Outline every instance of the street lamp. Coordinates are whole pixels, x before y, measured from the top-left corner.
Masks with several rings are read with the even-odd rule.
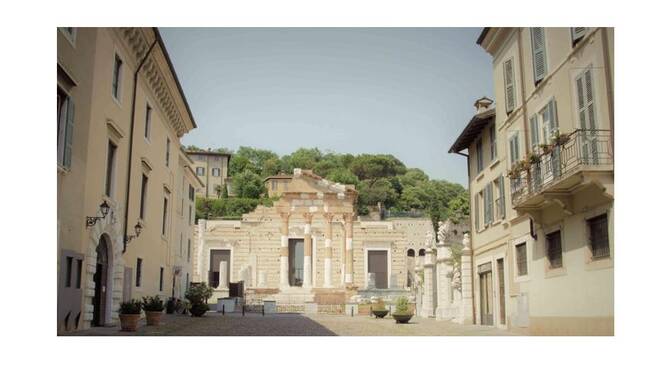
[[[126,235],[125,242],[126,244],[130,242],[131,240],[136,238],[139,237],[140,234],[143,228],[140,222],[139,222],[134,226],[135,234],[136,235]]]
[[[100,209],[102,216],[87,216],[86,219],[86,227],[90,227],[94,225],[95,225],[98,220],[103,219],[107,216],[110,210],[110,206],[105,199],[101,205],[100,204]]]

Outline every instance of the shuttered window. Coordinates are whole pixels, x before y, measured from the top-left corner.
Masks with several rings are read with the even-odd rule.
[[[518,161],[519,161],[520,157],[519,140],[518,132],[514,132],[509,139],[510,161],[512,164]]]
[[[498,180],[499,194],[498,202],[499,209],[499,213],[500,217],[498,218],[504,219],[506,216],[505,207],[505,192],[504,179],[503,175],[500,175]]]
[[[120,96],[121,88],[121,80],[123,68],[123,62],[119,56],[115,54],[114,66],[113,67],[112,90],[112,94],[115,99],[119,100]]]
[[[485,185],[484,196],[484,224],[491,224],[493,221],[493,187],[492,182]]]
[[[608,227],[607,214],[603,214],[586,221],[589,229],[589,241],[592,253],[592,259],[608,258],[610,256],[609,241]]]
[[[112,141],[108,141],[107,157],[106,170],[105,193],[107,197],[112,197],[114,184],[115,160],[117,147]]]
[[[587,27],[586,27],[572,27],[571,29],[571,33],[572,43],[574,47],[586,34],[588,29]]]
[[[474,206],[474,216],[475,230],[480,230],[480,223],[479,218],[480,220],[479,201],[479,194],[474,195],[474,202],[473,200]]]
[[[144,136],[146,139],[150,139],[151,125],[152,108],[147,104],[146,106],[145,125]]]
[[[592,68],[588,67],[583,73],[578,76],[576,81],[577,85],[578,111],[579,121],[581,129],[596,129],[596,123],[594,99],[592,73]]]
[[[141,286],[142,266],[142,260],[141,258],[137,258],[136,271],[136,287],[140,287]]]
[[[524,276],[528,274],[527,259],[527,252],[526,243],[522,243],[515,246],[516,256],[517,272],[518,276]]]
[[[477,171],[478,173],[482,171],[484,167],[483,156],[483,150],[481,138],[477,141],[476,145],[477,157]]]
[[[489,133],[489,140],[491,161],[495,160],[497,157],[497,138],[496,133],[497,135],[495,124],[494,124],[490,126]]]
[[[167,138],[166,143],[166,153],[165,162],[167,167],[169,167],[170,157],[170,143],[171,143],[169,138]]]
[[[535,113],[530,119],[529,123],[530,127],[530,133],[531,145],[533,149],[536,149],[539,144],[539,134],[538,119]]]
[[[141,190],[140,207],[140,217],[143,221],[146,217],[146,204],[147,198],[148,182],[148,178],[144,173],[142,176]]]
[[[533,70],[534,79],[535,83],[539,83],[547,74],[547,58],[545,44],[545,36],[543,28],[538,27],[530,29],[531,35],[532,52]]]
[[[508,114],[512,112],[515,108],[515,94],[514,77],[513,60],[512,58],[505,61],[503,65],[504,73],[505,99],[506,113]]]
[[[162,236],[166,236],[167,231],[168,213],[168,200],[167,196],[165,197],[164,198],[163,204],[162,223]]]
[[[562,249],[561,240],[561,235],[560,231],[556,231],[551,233],[546,236],[546,251],[549,264],[549,268],[553,269],[556,268],[561,268],[563,265]]]
[[[62,90],[59,87],[57,92],[58,102],[57,121],[58,125],[57,142],[58,164],[66,169],[71,167],[72,146],[72,142],[74,122],[74,106],[73,99]]]

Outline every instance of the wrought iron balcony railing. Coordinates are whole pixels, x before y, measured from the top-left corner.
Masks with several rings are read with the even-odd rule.
[[[531,162],[515,176],[511,176],[511,196],[514,206],[518,206],[527,199],[546,190],[551,186],[579,171],[588,170],[602,170],[610,167],[613,163],[613,154],[610,130],[601,130],[579,129],[568,135],[562,144],[557,144],[553,147],[549,146],[537,149],[536,153],[539,158],[536,162]]]

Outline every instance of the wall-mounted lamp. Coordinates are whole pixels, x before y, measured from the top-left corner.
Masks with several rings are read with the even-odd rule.
[[[104,200],[100,207],[101,212],[102,216],[92,216],[94,217],[87,216],[86,219],[86,227],[90,227],[96,224],[97,221],[106,217],[110,210],[110,206],[108,205],[107,201]]]
[[[126,235],[125,242],[126,244],[130,242],[131,240],[136,238],[139,237],[140,234],[142,229],[142,226],[140,222],[139,222],[135,225],[134,230],[135,228],[135,235]]]

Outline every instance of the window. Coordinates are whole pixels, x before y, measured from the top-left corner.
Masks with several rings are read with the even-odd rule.
[[[192,211],[192,205],[189,205],[189,211],[188,215],[189,221],[189,225],[192,225],[193,224]]]
[[[114,184],[114,171],[117,146],[113,142],[109,140],[108,142],[107,157],[106,176],[105,189],[105,193],[107,197],[112,197]]]
[[[115,54],[114,67],[113,67],[112,90],[112,94],[115,99],[120,100],[121,85],[121,81],[123,68],[123,63],[119,56]]]
[[[77,259],[76,261],[77,265],[76,272],[76,288],[79,289],[81,288],[81,282],[82,270],[83,260],[81,259]]]
[[[140,219],[144,220],[146,217],[146,204],[147,198],[148,182],[148,178],[144,173],[142,176],[141,190],[140,207]]]
[[[480,215],[479,208],[479,201],[480,193],[475,195],[473,203],[474,203],[474,216],[475,230],[479,231],[480,227],[480,223],[479,219]]]
[[[489,133],[490,155],[491,161],[494,161],[497,157],[497,144],[496,129],[495,124],[494,124],[490,126]]]
[[[141,258],[137,258],[136,271],[136,287],[140,287],[141,285],[142,268],[142,264],[143,262]]]
[[[592,69],[593,68],[589,67],[577,77],[576,82],[577,86],[578,112],[580,127],[582,129],[596,129],[596,123],[593,88]]]
[[[57,27],[70,42],[73,46],[75,43],[77,31],[76,28],[72,27]]]
[[[607,214],[603,214],[587,220],[587,222],[589,233],[589,242],[592,254],[592,259],[597,259],[608,258],[610,255],[609,243],[608,224]]]
[[[188,291],[189,287],[189,273],[186,273],[186,291]]]
[[[527,259],[527,252],[526,243],[522,243],[515,246],[516,257],[517,271],[518,276],[524,276],[528,274]]]
[[[562,252],[561,239],[561,235],[560,231],[556,231],[547,235],[546,236],[546,251],[550,269],[561,268],[563,265]]]
[[[74,119],[74,106],[73,99],[60,88],[58,88],[57,91],[57,143],[58,165],[69,169],[71,165],[73,129]]]
[[[145,118],[145,127],[144,136],[146,139],[150,139],[151,124],[152,108],[147,103],[146,107]]]
[[[539,133],[538,120],[536,114],[532,115],[529,121],[530,129],[529,127],[530,132],[530,136],[532,149],[534,151],[536,151],[540,143],[540,137]]]
[[[505,100],[506,113],[509,114],[515,109],[515,93],[514,80],[513,57],[504,62],[503,66],[504,72]]]
[[[204,167],[196,167],[196,174],[199,176],[203,176],[205,175],[205,171]]]
[[[585,27],[572,27],[571,29],[571,33],[572,45],[575,46],[586,34],[589,28]]]
[[[166,143],[166,151],[165,162],[167,167],[169,167],[170,155],[170,140],[171,139],[167,138]]]
[[[65,264],[66,269],[65,278],[66,276],[65,283],[65,287],[71,287],[72,272],[73,262],[73,257],[66,256],[66,266]]]
[[[536,85],[546,76],[547,70],[547,60],[545,44],[545,36],[543,28],[530,28],[531,35],[532,53],[533,69],[534,81]]]
[[[189,185],[189,200],[192,202],[194,202],[195,191],[192,185]]]
[[[477,171],[478,173],[482,171],[483,169],[483,154],[482,143],[481,138],[477,141],[476,145],[477,161]]]
[[[191,241],[189,238],[187,241],[187,261],[190,262],[191,258]]]
[[[212,176],[217,177],[221,176],[220,175],[220,168],[212,168]]]
[[[494,181],[494,185],[498,188],[499,195],[495,203],[496,210],[496,214],[495,219],[505,219],[505,192],[503,175],[500,175],[499,178]]]
[[[159,291],[163,291],[164,272],[164,268],[162,267],[160,267],[159,282]]]
[[[163,201],[163,205],[162,224],[162,236],[166,236],[167,225],[168,217],[168,200],[167,196],[165,196]]]
[[[556,102],[554,98],[546,105],[545,105],[538,115],[538,119],[540,119],[541,126],[543,131],[543,135],[544,143],[549,144],[552,140],[553,136],[559,132],[559,128],[558,124]]]
[[[514,132],[510,137],[509,140],[510,162],[512,164],[513,164],[520,160],[519,136],[518,132]]]

